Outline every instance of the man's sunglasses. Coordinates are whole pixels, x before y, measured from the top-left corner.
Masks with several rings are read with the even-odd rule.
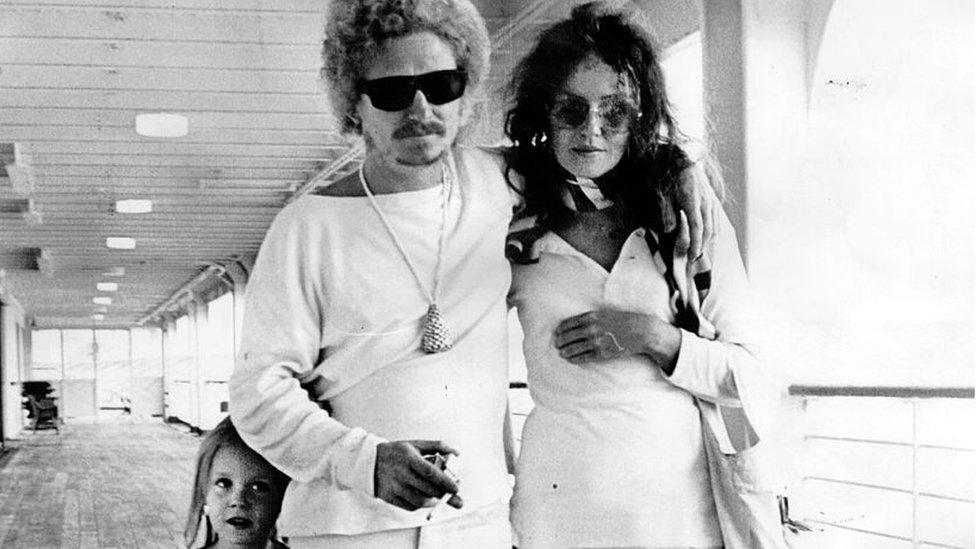
[[[403,110],[411,105],[418,90],[422,92],[428,102],[434,105],[441,105],[454,101],[463,95],[467,81],[467,73],[462,69],[452,69],[407,76],[395,76],[362,81],[359,86],[359,92],[368,96],[375,108],[385,111],[392,112]]]
[[[550,111],[550,116],[555,127],[566,129],[576,129],[586,124],[591,111],[600,117],[602,131],[610,133],[622,133],[628,131],[631,126],[641,115],[635,103],[625,96],[613,96],[603,99],[596,105],[592,105],[584,98],[573,95],[568,95],[555,101]]]

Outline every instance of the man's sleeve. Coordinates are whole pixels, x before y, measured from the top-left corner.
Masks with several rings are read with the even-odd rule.
[[[372,496],[376,446],[383,440],[361,429],[343,425],[313,403],[299,382],[310,378],[320,349],[323,303],[326,298],[317,283],[321,247],[299,221],[289,217],[287,208],[274,222],[263,243],[247,286],[240,348],[229,384],[231,417],[243,439],[270,462],[291,477],[303,482],[321,479],[342,489],[357,489]]]

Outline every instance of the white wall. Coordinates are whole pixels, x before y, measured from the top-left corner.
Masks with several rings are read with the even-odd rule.
[[[775,353],[794,381],[843,384],[972,385],[973,362],[973,196],[974,167],[973,4],[965,0],[943,0],[920,3],[909,0],[846,0],[834,2],[816,56],[805,50],[807,21],[756,9],[747,28],[747,69],[750,266],[753,282],[770,300],[780,341]],[[807,83],[803,58],[818,59]]]
[[[16,436],[24,425],[24,411],[22,407],[21,389],[20,382],[25,380],[25,366],[23,362],[27,358],[24,349],[26,342],[24,326],[26,318],[21,307],[10,297],[5,297],[5,304],[0,305],[0,325],[2,344],[2,354],[0,354],[0,389],[3,393],[2,398],[3,405],[2,416],[4,438],[10,438]]]

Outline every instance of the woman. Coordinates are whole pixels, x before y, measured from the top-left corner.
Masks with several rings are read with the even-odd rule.
[[[514,73],[511,89],[516,99],[505,128],[514,145],[508,156],[509,175],[518,174],[526,206],[514,232],[513,285],[510,295],[523,327],[529,386],[535,406],[524,427],[513,501],[513,522],[521,547],[737,547],[736,541],[723,538],[725,509],[714,498],[706,445],[713,442],[726,454],[751,447],[757,439],[752,396],[760,367],[754,352],[754,332],[749,330],[748,288],[733,229],[722,213],[716,223],[715,235],[704,256],[689,263],[687,223],[682,213],[676,218],[663,198],[690,163],[677,144],[680,137],[669,109],[657,52],[648,36],[620,14],[609,13],[597,2],[575,8],[570,19],[549,27]]]

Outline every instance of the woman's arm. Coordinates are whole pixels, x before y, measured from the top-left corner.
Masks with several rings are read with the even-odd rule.
[[[578,364],[609,359],[626,354],[642,354],[649,357],[667,375],[670,382],[704,400],[727,407],[742,407],[739,387],[756,379],[760,364],[757,355],[757,316],[754,312],[756,300],[750,298],[748,284],[732,227],[724,213],[720,213],[718,231],[705,260],[711,260],[711,287],[701,307],[702,317],[714,326],[717,336],[714,340],[675,326],[652,314],[606,309],[591,311],[565,319],[556,327],[555,344],[563,358]],[[687,243],[687,228],[682,219],[680,228]]]
[[[711,262],[711,283],[706,297],[701,303],[700,316],[714,328],[714,339],[682,329],[682,336],[673,371],[669,373],[669,381],[704,400],[724,406],[742,407],[743,386],[759,381],[761,365],[759,358],[760,324],[761,320],[758,307],[759,300],[752,295],[738,248],[734,230],[723,211],[717,217],[718,225],[716,235],[705,260]],[[693,264],[688,267],[690,273],[694,268]]]

